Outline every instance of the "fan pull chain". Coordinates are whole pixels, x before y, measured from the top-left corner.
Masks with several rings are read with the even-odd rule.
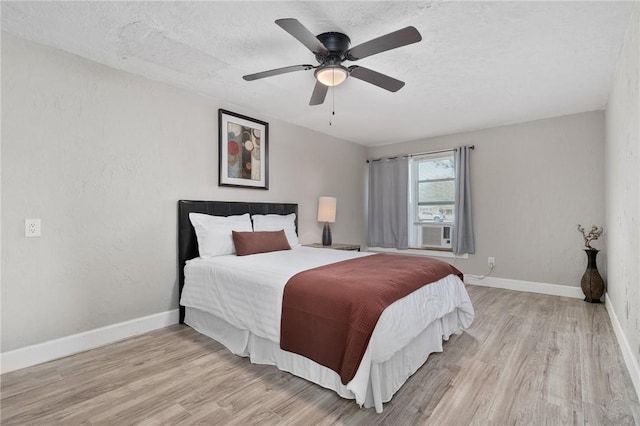
[[[335,115],[335,85],[332,89],[332,115]]]
[[[331,88],[332,104],[330,117],[329,121],[329,125],[332,126],[332,116],[336,115],[335,114],[335,73],[332,73],[332,76],[334,84]]]
[[[335,115],[335,107],[334,109],[335,104],[334,91],[334,87],[331,87],[332,97],[332,103],[329,120],[329,125],[332,126],[332,116]]]

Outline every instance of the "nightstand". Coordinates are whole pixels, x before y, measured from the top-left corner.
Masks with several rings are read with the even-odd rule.
[[[320,243],[316,243],[312,244],[309,244],[304,246],[318,248],[327,248],[339,250],[352,251],[360,251],[361,249],[360,245],[355,244],[335,243],[329,246],[324,246]]]

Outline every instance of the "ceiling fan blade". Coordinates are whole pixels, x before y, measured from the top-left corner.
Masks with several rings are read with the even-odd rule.
[[[307,64],[302,65],[298,65],[279,68],[261,72],[247,75],[243,76],[243,79],[247,81],[251,81],[263,78],[268,77],[274,76],[291,72],[298,71],[313,69],[314,66]]]
[[[395,92],[401,89],[406,84],[401,81],[370,69],[358,66],[349,66],[350,76],[356,78],[392,92]]]
[[[318,81],[317,80],[310,100],[309,105],[313,106],[314,105],[319,105],[323,103],[325,99],[328,90],[328,86],[323,84]]]
[[[274,22],[278,25],[308,48],[312,52],[315,54],[329,55],[329,52],[325,46],[303,25],[296,19],[292,18],[287,18],[285,19],[279,19]]]
[[[357,60],[379,53],[407,45],[421,41],[422,38],[416,27],[410,26],[376,38],[351,48],[346,54],[346,59],[353,61]]]

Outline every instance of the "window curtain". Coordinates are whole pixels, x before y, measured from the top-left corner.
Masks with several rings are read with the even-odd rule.
[[[452,250],[455,254],[471,254],[475,253],[475,247],[472,216],[472,209],[470,188],[469,165],[469,147],[463,146],[455,149],[455,165],[456,181],[455,196],[456,210],[453,233]]]
[[[407,157],[398,157],[376,161],[370,161],[369,166],[369,191],[368,214],[368,235],[367,244],[371,247],[379,247],[403,249],[408,249],[408,206],[409,166]]]

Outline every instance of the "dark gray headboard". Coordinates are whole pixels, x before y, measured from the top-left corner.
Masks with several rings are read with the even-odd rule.
[[[178,200],[178,254],[179,300],[184,284],[184,268],[186,261],[199,256],[196,235],[189,219],[189,213],[193,212],[221,216],[240,215],[245,213],[254,214],[279,214],[284,215],[292,213],[296,213],[296,230],[297,228],[298,204],[276,203],[242,202],[212,201],[200,201]],[[184,316],[185,312],[184,307],[180,305],[180,323],[184,323]]]

